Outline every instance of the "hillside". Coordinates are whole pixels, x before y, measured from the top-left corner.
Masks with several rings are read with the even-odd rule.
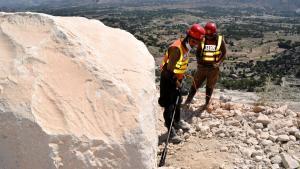
[[[105,5],[124,6],[122,5],[139,6],[159,5],[166,4],[173,4],[190,3],[193,7],[193,5],[211,7],[248,7],[265,9],[269,10],[290,11],[297,11],[300,7],[300,2],[296,0],[211,0],[209,4],[207,0],[196,0],[198,1],[192,0],[185,1],[179,0],[14,0],[8,1],[0,0],[0,7],[6,7],[10,8],[21,9],[35,7],[61,8],[65,8],[73,6],[79,6],[83,7],[86,6],[101,5]]]

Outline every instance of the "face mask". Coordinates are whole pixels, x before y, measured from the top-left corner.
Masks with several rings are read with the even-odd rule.
[[[192,48],[188,42],[184,45],[187,47],[187,48],[189,52]]]

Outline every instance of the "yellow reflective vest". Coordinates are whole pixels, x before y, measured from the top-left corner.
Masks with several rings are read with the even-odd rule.
[[[173,47],[177,47],[180,51],[180,57],[178,61],[177,61],[173,72],[175,73],[178,79],[182,79],[184,75],[187,70],[188,65],[189,61],[188,51],[183,47],[182,42],[180,39],[177,40],[168,48]],[[161,65],[161,68],[167,63],[169,62],[169,58],[168,51],[165,52],[164,58]]]
[[[218,62],[221,58],[220,59],[221,53],[220,48],[222,43],[223,37],[222,35],[218,35],[218,38],[217,45],[215,45],[205,44],[205,42],[201,42],[202,52],[202,59],[204,62],[213,63]]]

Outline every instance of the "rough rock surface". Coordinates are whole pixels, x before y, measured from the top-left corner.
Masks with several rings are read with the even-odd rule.
[[[65,18],[33,13],[18,13],[14,14],[0,13],[0,134],[0,168],[29,169],[50,169],[54,168],[73,169],[99,168],[104,169],[132,169],[137,168],[149,169],[156,168],[156,154],[157,140],[155,127],[156,95],[156,90],[154,82],[154,60],[143,43],[139,41],[126,31],[110,28],[98,21],[77,17]]]
[[[254,98],[252,93],[242,92],[232,91],[226,91],[221,94],[224,97],[231,97],[231,101],[223,100],[219,97],[219,93],[214,94],[211,103],[207,109],[202,112],[202,106],[205,101],[205,91],[199,90],[191,104],[188,106],[183,106],[182,113],[182,118],[191,124],[192,127],[191,132],[180,133],[180,137],[184,140],[179,144],[170,144],[170,148],[167,159],[166,166],[174,166],[181,169],[201,169],[205,168],[240,169],[259,168],[263,169],[276,168],[299,168],[300,162],[300,140],[299,135],[300,129],[298,124],[299,116],[296,117],[292,114],[298,114],[298,111],[294,112],[285,105],[277,104],[258,105],[249,103],[249,99]],[[164,138],[166,130],[163,126],[163,118],[160,122],[160,129],[161,135],[159,156],[164,145]],[[241,95],[245,100],[239,99]],[[162,119],[162,111],[160,115]]]

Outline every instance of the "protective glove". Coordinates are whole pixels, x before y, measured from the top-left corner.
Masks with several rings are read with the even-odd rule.
[[[221,67],[220,66],[222,62],[216,62],[218,63],[214,63],[213,66],[215,68]]]

